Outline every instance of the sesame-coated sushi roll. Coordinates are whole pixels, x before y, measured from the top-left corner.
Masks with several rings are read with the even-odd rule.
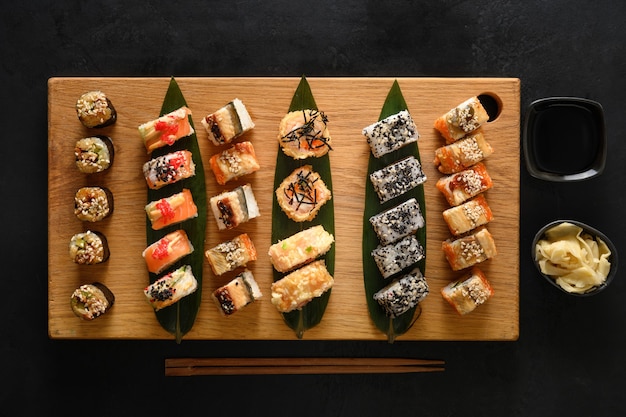
[[[434,163],[440,172],[447,174],[459,172],[481,161],[493,153],[493,149],[485,139],[483,133],[479,132],[461,139],[448,145],[436,149]]]
[[[413,233],[425,226],[425,221],[420,208],[419,204],[415,198],[411,198],[403,203],[370,217],[369,221],[377,235],[382,245],[387,245]]]
[[[309,157],[319,157],[327,154],[331,147],[331,137],[327,126],[328,120],[326,115],[321,111],[308,109],[289,112],[282,120],[279,127],[278,141],[284,153],[296,159],[305,159]]]
[[[459,205],[443,211],[443,217],[451,233],[455,236],[461,235],[480,226],[487,224],[493,219],[493,214],[483,194],[478,196]]]
[[[297,168],[288,176],[283,180],[275,192],[277,202],[285,214],[291,219],[296,222],[310,221],[314,219],[323,205],[332,198],[332,194],[318,173],[313,170],[311,165],[306,165]]]
[[[149,272],[157,274],[163,271],[181,259],[193,252],[194,248],[185,231],[180,229],[166,235],[146,248],[142,254],[148,268]]]
[[[181,150],[154,158],[147,162],[143,166],[143,173],[149,188],[154,189],[158,189],[165,186],[190,177],[195,176],[195,165],[193,161],[191,152],[185,150]]]
[[[415,268],[413,271],[392,282],[374,294],[373,297],[385,311],[389,317],[394,318],[399,316],[417,305],[429,294],[429,287],[425,278],[419,269]]]
[[[174,144],[178,140],[194,133],[194,129],[191,125],[188,116],[192,114],[189,108],[184,106],[180,108],[156,119],[145,123],[138,127],[139,132],[144,142],[147,152],[150,153],[156,149]]]
[[[371,252],[372,257],[376,263],[383,278],[387,278],[414,264],[424,258],[425,254],[425,250],[415,235],[410,235],[395,243],[384,246],[380,245]]]
[[[114,156],[114,148],[111,138],[101,135],[79,139],[76,143],[74,148],[75,162],[78,169],[85,174],[91,174],[104,171],[112,165]]]
[[[111,125],[116,121],[117,115],[116,111],[106,94],[98,90],[90,91],[80,96],[76,103],[76,110],[78,118],[83,125],[88,128],[99,128]]]
[[[249,304],[262,297],[262,293],[251,271],[245,270],[239,274],[227,284],[216,289],[212,294],[212,298],[216,303],[221,313],[226,316],[230,316]]]
[[[473,266],[492,258],[497,255],[497,251],[493,237],[487,229],[483,228],[476,232],[453,240],[449,239],[442,243],[442,249],[452,269],[456,271]]]
[[[153,201],[146,205],[145,209],[147,216],[150,221],[153,230],[159,230],[165,227],[183,222],[184,221],[198,216],[198,211],[193,199],[190,189],[183,189],[182,191],[168,197]]]
[[[418,142],[419,134],[415,124],[408,111],[404,110],[397,113],[364,128],[362,132],[364,134],[371,149],[373,156],[377,158],[394,151],[410,143]]]
[[[91,321],[105,314],[114,304],[115,297],[111,290],[103,284],[95,281],[94,283],[81,285],[72,294],[70,298],[71,309],[76,316],[84,320]]]
[[[271,285],[271,301],[278,311],[284,313],[300,309],[314,298],[319,297],[327,291],[330,290],[334,283],[334,279],[329,273],[323,260],[318,260],[292,272]]]
[[[439,178],[436,183],[436,187],[444,196],[451,206],[456,206],[483,192],[492,188],[493,182],[484,164],[480,162],[467,169],[454,174]]]
[[[208,115],[201,120],[201,122],[208,134],[208,138],[213,144],[217,146],[230,143],[235,139],[254,128],[254,124],[245,106],[240,99],[235,99],[213,113]]]
[[[228,241],[219,244],[204,253],[215,275],[220,275],[233,270],[239,267],[246,266],[248,263],[257,259],[257,252],[253,243],[249,236],[244,233]]]
[[[421,184],[425,182],[427,178],[422,169],[420,162],[414,156],[409,156],[371,173],[370,178],[372,184],[379,198],[381,203],[388,201],[401,195]]]
[[[209,163],[218,184],[223,185],[230,181],[252,173],[260,169],[260,166],[252,143],[248,141],[235,143],[232,147],[214,155],[210,158]]]
[[[101,263],[107,261],[110,255],[110,253],[107,240],[104,234],[96,231],[86,231],[86,232],[73,235],[70,241],[69,250],[70,258],[76,263],[82,265],[91,265]]]
[[[197,290],[197,280],[193,274],[191,266],[184,265],[164,275],[144,289],[144,294],[152,307],[157,311],[173,304],[181,299]]]
[[[441,134],[447,143],[451,143],[475,131],[488,121],[489,115],[478,98],[473,96],[436,119],[434,126]]]
[[[102,220],[108,216],[113,212],[113,195],[107,188],[94,186],[95,187],[83,187],[78,190],[75,195],[74,213],[80,221],[95,222]]]
[[[476,267],[473,267],[468,274],[461,279],[450,283],[441,289],[442,296],[455,310],[460,315],[464,315],[470,313],[480,305],[484,304],[494,293],[493,288],[482,271]]]
[[[259,216],[260,216],[258,205],[250,184],[245,184],[230,191],[226,191],[211,198],[209,202],[219,230],[233,229],[239,225]]]

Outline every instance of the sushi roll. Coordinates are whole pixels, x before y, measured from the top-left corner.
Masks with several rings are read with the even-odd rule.
[[[249,304],[262,297],[260,289],[251,271],[245,270],[239,274],[227,284],[216,289],[212,294],[212,298],[218,307],[220,312],[225,316],[230,316]]]
[[[150,221],[153,230],[158,230],[171,225],[180,223],[184,221],[198,216],[198,211],[193,199],[192,195],[189,189],[183,189],[182,191],[168,197],[153,201],[146,205],[145,209],[147,216]]]
[[[230,143],[235,139],[254,128],[254,124],[243,102],[236,97],[235,99],[213,113],[204,117],[201,122],[208,134],[208,138],[213,144],[217,146]]]
[[[177,302],[184,297],[191,294],[197,290],[198,283],[193,274],[191,266],[184,265],[166,274],[155,281],[144,289],[144,294],[148,301],[155,311],[160,310]]]
[[[70,258],[76,263],[80,265],[92,265],[102,263],[108,260],[110,253],[107,240],[104,234],[96,231],[88,231],[73,235],[70,241],[69,250]]]
[[[494,239],[487,229],[484,228],[474,233],[455,239],[456,240],[448,239],[442,243],[442,248],[446,258],[454,271],[461,270],[475,265],[479,263],[483,262],[496,256],[497,252]]]
[[[415,124],[408,111],[404,110],[397,113],[364,128],[362,132],[365,136],[374,157],[378,158],[396,150],[410,143],[418,142],[419,134]]]
[[[101,135],[79,139],[75,144],[74,151],[76,167],[83,173],[88,174],[98,173],[106,170],[112,165],[114,156],[114,149],[111,138]]]
[[[99,128],[108,126],[113,124],[116,122],[117,114],[115,109],[108,97],[102,91],[94,90],[85,93],[79,97],[76,103],[76,110],[79,121],[87,128]]]
[[[458,206],[452,207],[443,212],[443,217],[450,231],[454,236],[458,236],[490,222],[493,218],[492,212],[483,194],[478,196]]]
[[[371,252],[373,258],[383,278],[388,278],[393,275],[414,264],[424,258],[425,252],[423,247],[415,235],[410,235],[393,244],[387,245],[380,245]]]
[[[103,284],[95,281],[94,283],[82,285],[75,290],[70,297],[70,305],[73,313],[78,317],[84,320],[91,321],[105,314],[113,305],[115,301],[115,297],[111,290]]]
[[[162,187],[193,176],[195,175],[195,165],[193,161],[191,152],[185,150],[181,150],[154,158],[147,162],[143,166],[143,173],[149,188],[154,189],[158,189]]]
[[[441,289],[442,296],[455,310],[460,315],[464,315],[473,311],[479,306],[483,304],[494,295],[494,290],[483,272],[474,266],[468,274],[461,279],[450,283]]]
[[[194,130],[190,123],[189,118],[191,112],[189,108],[184,106],[156,119],[142,124],[138,128],[139,132],[148,153],[150,153],[156,149],[174,144],[178,140],[194,133]]]
[[[488,121],[489,115],[477,97],[475,96],[468,99],[450,110],[435,120],[434,126],[441,134],[448,144],[453,142],[475,131]]]
[[[210,158],[209,163],[218,184],[223,185],[230,181],[252,173],[260,169],[260,165],[256,156],[254,148],[251,142],[247,141],[237,143],[228,149],[214,155]]]
[[[414,233],[425,225],[425,221],[420,208],[419,204],[415,198],[411,198],[403,203],[370,217],[369,221],[377,235],[379,240],[382,245],[388,245],[404,237]]]
[[[320,157],[328,153],[331,149],[331,137],[327,127],[328,120],[326,114],[317,110],[308,109],[290,112],[282,119],[279,128],[278,141],[284,153],[289,156],[295,159],[305,159],[309,157]]]
[[[383,308],[387,316],[391,318],[395,318],[405,313],[412,308],[418,305],[429,293],[429,287],[425,278],[419,269],[417,267],[409,273],[390,283],[373,295],[374,300]]]
[[[462,171],[483,160],[493,153],[493,149],[485,139],[483,134],[479,132],[461,139],[448,145],[436,149],[434,163],[440,172],[446,174],[450,174]]]
[[[439,178],[436,184],[436,188],[443,194],[450,206],[456,206],[479,194],[492,188],[493,184],[492,180],[484,164],[480,162],[467,169],[460,172]]]
[[[113,195],[107,188],[94,186],[95,187],[83,187],[77,190],[76,195],[75,193],[74,213],[80,221],[95,222],[102,220],[108,216],[113,212]]]
[[[221,243],[205,252],[205,255],[215,275],[221,275],[225,273],[247,265],[248,263],[257,259],[257,251],[252,241],[248,235],[244,233],[228,241]]]
[[[287,272],[310,262],[314,260],[328,252],[334,242],[334,236],[327,232],[322,225],[316,225],[295,234],[270,246],[268,253],[272,264],[275,269],[280,272]]]
[[[239,225],[259,216],[260,214],[258,206],[250,184],[246,184],[236,188],[233,190],[224,192],[211,198],[209,202],[219,230],[233,229]]]
[[[314,219],[322,206],[332,198],[332,194],[318,173],[313,170],[311,165],[306,165],[297,168],[288,176],[283,180],[275,192],[278,203],[284,213],[292,220],[298,222],[310,221]]]
[[[148,268],[149,272],[156,274],[161,272],[179,260],[193,252],[194,248],[185,231],[180,229],[166,235],[146,248],[142,254]]]
[[[386,202],[403,194],[421,184],[425,182],[427,178],[422,169],[420,162],[414,156],[409,156],[393,163],[379,170],[375,171],[370,174],[370,180],[378,196],[381,203]]]
[[[315,298],[320,296],[333,287],[334,280],[328,271],[323,260],[318,260],[292,272],[271,285],[271,301],[280,313],[285,313],[301,308]]]

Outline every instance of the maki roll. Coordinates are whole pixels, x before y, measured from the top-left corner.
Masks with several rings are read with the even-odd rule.
[[[362,133],[364,134],[371,149],[373,156],[377,158],[394,151],[410,143],[418,142],[419,134],[415,124],[408,111],[403,110],[371,125],[363,129]]]
[[[441,173],[448,174],[459,172],[481,161],[493,153],[493,149],[485,139],[483,134],[479,132],[461,139],[448,145],[436,149],[434,163],[437,168]]]
[[[369,220],[382,245],[387,245],[413,233],[425,226],[425,221],[420,208],[419,204],[415,198],[411,198],[403,203],[370,217]]]
[[[460,315],[464,315],[473,311],[480,305],[484,304],[494,293],[494,291],[486,277],[482,271],[474,266],[469,273],[463,278],[459,280],[450,283],[441,289],[442,296],[455,310]]]
[[[198,211],[193,199],[190,189],[184,189],[179,193],[151,202],[145,206],[145,210],[150,221],[153,230],[159,230],[167,226],[173,225],[198,216]]]
[[[213,144],[217,146],[230,143],[235,139],[254,128],[254,124],[245,106],[240,99],[235,99],[213,113],[208,115],[201,120],[201,122],[208,134],[208,138]]]
[[[117,114],[115,108],[104,92],[97,90],[87,92],[80,96],[76,103],[76,110],[78,118],[83,125],[88,128],[99,128],[109,126],[116,122]]]
[[[485,191],[490,190],[493,186],[493,182],[484,164],[480,162],[467,169],[454,174],[439,178],[436,184],[436,188],[443,194],[450,206],[457,206]]]
[[[71,309],[76,316],[84,320],[91,321],[103,315],[113,306],[115,299],[114,294],[103,284],[95,281],[94,283],[81,285],[72,294],[70,298]]]
[[[178,140],[194,133],[194,129],[191,125],[188,116],[192,114],[189,108],[184,106],[180,108],[156,119],[145,123],[138,127],[139,132],[144,142],[147,152],[150,153],[156,149],[174,144]]]
[[[334,279],[329,273],[323,260],[317,260],[301,268],[294,271],[271,285],[271,301],[278,311],[284,313],[300,309],[314,298],[319,297],[327,291],[330,290],[334,283]]]
[[[112,165],[114,154],[114,148],[110,137],[100,135],[79,139],[76,143],[74,149],[76,167],[82,172],[86,174],[91,174],[104,171]]]
[[[448,144],[460,139],[468,134],[473,132],[479,128],[488,121],[489,115],[478,98],[474,96],[453,108],[435,120],[434,126],[441,134],[445,139]]]
[[[95,222],[102,220],[108,216],[113,212],[113,195],[107,188],[99,187],[93,186],[95,187],[83,187],[78,190],[75,195],[74,213],[80,221]]]
[[[212,170],[218,184],[223,185],[230,181],[252,173],[260,169],[260,165],[256,156],[254,148],[251,142],[246,141],[235,144],[230,148],[212,156],[209,161]]]
[[[295,234],[270,246],[268,253],[272,264],[275,269],[280,272],[287,272],[310,262],[323,255],[329,251],[334,241],[333,235],[327,232],[322,225],[316,225]]]
[[[107,261],[110,255],[108,243],[104,234],[96,231],[87,231],[85,232],[76,234],[72,236],[69,246],[69,250],[70,258],[76,263],[82,265],[91,265],[101,263]]]
[[[454,271],[462,270],[492,258],[497,255],[497,251],[493,237],[487,229],[484,228],[476,232],[456,239],[457,240],[448,239],[442,243],[442,248],[446,258]]]
[[[249,304],[262,297],[262,294],[258,285],[253,276],[252,271],[246,270],[239,274],[227,284],[216,289],[212,294],[212,298],[216,303],[221,313],[225,316],[229,316],[240,310]]]
[[[148,268],[149,272],[157,274],[161,272],[179,260],[193,252],[194,248],[185,231],[180,229],[166,235],[146,248],[142,254]]]
[[[425,254],[425,250],[415,235],[409,235],[396,243],[384,246],[380,245],[371,252],[371,254],[383,278],[387,278],[414,264],[424,258]]]
[[[215,275],[221,275],[242,266],[246,266],[248,262],[253,261],[257,259],[257,252],[253,243],[249,236],[244,233],[228,241],[221,243],[205,252],[205,255]]]
[[[210,203],[211,209],[216,221],[219,230],[233,229],[239,225],[259,216],[260,214],[256,199],[249,183],[236,188],[231,191],[227,191],[211,198]]]
[[[482,194],[458,206],[452,207],[442,212],[443,217],[451,233],[455,236],[459,236],[476,228],[490,222],[493,218],[493,214],[484,196]]]
[[[381,203],[388,201],[403,194],[421,184],[425,182],[427,178],[422,169],[420,162],[414,156],[409,156],[371,173],[370,178],[372,184],[378,196]]]
[[[289,112],[282,120],[279,127],[278,141],[284,153],[289,156],[295,159],[305,159],[309,157],[319,157],[327,154],[331,147],[331,137],[327,127],[328,119],[324,113],[317,110],[306,109],[297,111]]]
[[[184,297],[196,291],[198,283],[192,272],[191,266],[185,265],[168,273],[154,282],[144,289],[144,294],[152,307],[157,311],[175,303]]]
[[[275,192],[277,201],[283,212],[291,219],[296,222],[310,221],[314,219],[322,206],[332,198],[332,194],[318,173],[313,170],[311,165],[306,165],[296,169],[288,176],[283,180]]]
[[[195,175],[195,165],[192,158],[192,152],[185,150],[181,150],[154,158],[147,162],[143,166],[143,173],[149,188],[154,189],[158,189],[162,187],[193,176]]]
[[[419,269],[415,268],[414,270],[389,284],[374,294],[373,297],[384,310],[388,317],[395,318],[406,312],[417,305],[429,294],[429,287],[425,278]]]

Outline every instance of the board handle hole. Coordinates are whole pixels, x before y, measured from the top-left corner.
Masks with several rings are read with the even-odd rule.
[[[493,122],[498,118],[501,113],[502,109],[502,101],[498,95],[494,93],[486,92],[477,96],[479,100],[485,109],[489,116],[488,122]]]

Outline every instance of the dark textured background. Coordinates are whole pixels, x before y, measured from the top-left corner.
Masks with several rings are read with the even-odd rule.
[[[626,229],[621,216],[626,198],[624,172],[626,122],[623,105],[626,89],[626,3],[612,0],[582,1],[401,1],[221,1],[133,2],[113,0],[103,1],[38,1],[4,2],[0,14],[0,109],[5,127],[1,135],[0,168],[3,273],[0,281],[6,291],[0,309],[5,327],[0,336],[2,388],[0,392],[0,416],[76,414],[107,415],[179,415],[194,411],[200,415],[305,415],[357,416],[376,415],[469,416],[618,416],[626,411],[621,387],[625,386],[626,313],[624,273],[620,272],[607,291],[589,299],[567,298],[539,279],[531,263],[529,245],[536,230],[547,221],[566,216],[591,223],[608,234],[620,250],[624,248]],[[588,97],[604,104],[609,142],[607,169],[602,177],[578,184],[549,184],[529,177],[522,163],[520,340],[514,343],[400,342],[247,342],[93,341],[54,341],[47,338],[46,199],[47,78],[54,76],[300,76],[471,76],[520,77],[523,109],[535,98],[557,95]],[[409,356],[445,358],[448,367],[444,373],[403,375],[283,376],[164,378],[164,358],[186,356],[310,355],[315,356]]]

